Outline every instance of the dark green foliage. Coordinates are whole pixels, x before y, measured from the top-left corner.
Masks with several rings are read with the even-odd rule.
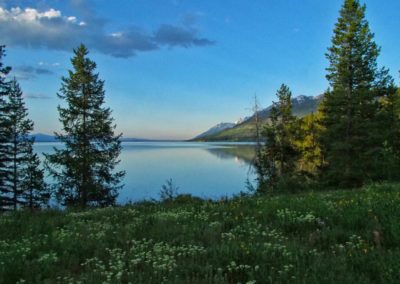
[[[389,81],[386,85],[381,88],[383,91],[379,99],[380,106],[377,118],[379,123],[382,127],[377,130],[384,141],[380,155],[380,159],[376,162],[375,167],[376,175],[382,179],[395,180],[400,179],[400,94],[395,86],[393,81]]]
[[[47,206],[51,196],[51,192],[50,188],[44,181],[44,169],[39,168],[40,162],[38,155],[30,148],[26,156],[26,164],[25,175],[23,183],[23,192],[22,196],[24,201],[24,207],[29,208],[30,210],[43,208],[43,207]]]
[[[34,208],[38,208],[47,204],[49,197],[49,192],[43,178],[43,170],[39,169],[40,163],[38,158],[33,152],[33,139],[28,136],[33,129],[33,122],[27,118],[28,114],[23,99],[23,94],[15,78],[9,84],[6,104],[8,105],[6,117],[9,122],[9,136],[6,144],[8,149],[3,154],[6,158],[6,162],[3,167],[6,174],[4,178],[3,188],[11,199],[11,203],[14,210],[23,206]]]
[[[11,68],[4,66],[2,60],[5,54],[4,46],[0,46],[0,211],[8,209],[12,204],[12,198],[11,193],[9,189],[6,185],[6,181],[9,175],[9,171],[7,167],[8,158],[7,154],[9,151],[9,141],[11,129],[10,126],[10,121],[8,115],[9,109],[9,105],[7,101],[7,97],[9,92],[10,84],[6,79],[7,74],[10,72]]]
[[[387,95],[380,92],[385,89],[381,87],[389,80],[386,70],[377,70],[377,60],[379,49],[373,40],[373,35],[365,18],[365,6],[361,6],[359,0],[346,0],[340,12],[340,16],[334,30],[334,35],[332,39],[332,45],[328,50],[327,57],[330,63],[327,77],[332,88],[326,92],[320,111],[323,113],[322,120],[322,125],[325,129],[321,139],[322,148],[326,159],[326,167],[323,173],[323,179],[328,183],[348,187],[359,186],[368,181],[377,179],[375,164],[380,158],[383,141],[379,132],[380,126],[377,119],[379,105],[378,96]]]
[[[6,77],[11,68],[7,67],[3,67],[1,59],[4,54],[4,47],[0,46],[0,210],[6,210],[15,209],[25,206],[32,208],[39,208],[47,204],[50,197],[50,193],[48,188],[44,181],[44,172],[40,168],[40,161],[32,148],[34,141],[28,136],[33,129],[33,123],[28,117],[28,113],[23,100],[23,94],[18,83],[15,79],[10,81]]]
[[[47,166],[56,182],[55,186],[59,199],[64,205],[68,205],[84,207],[89,206],[106,206],[115,204],[118,191],[121,187],[120,182],[124,175],[123,171],[113,172],[119,162],[118,157],[121,150],[121,145],[119,139],[121,135],[114,136],[115,125],[109,108],[104,107],[105,92],[103,88],[104,83],[95,72],[96,63],[87,58],[88,50],[82,45],[74,51],[74,56],[71,61],[74,68],[67,77],[62,78],[62,85],[58,97],[66,102],[66,106],[59,106],[60,121],[63,127],[63,133],[56,133],[56,138],[64,144],[66,148],[55,148],[55,154],[47,155]]]
[[[332,46],[328,48],[328,52],[326,56],[329,61],[330,65],[327,69],[328,73],[327,78],[333,88],[339,88],[348,93],[350,100],[353,91],[364,90],[368,90],[372,87],[377,75],[377,58],[379,54],[379,49],[373,39],[374,35],[370,31],[368,23],[365,17],[365,11],[366,7],[361,5],[359,0],[345,0],[341,10],[339,19],[335,26],[334,33],[332,40]],[[368,94],[360,94],[358,99],[363,99],[368,102]]]
[[[291,93],[289,89],[286,85],[282,84],[277,93],[278,102],[274,103],[270,111],[269,121],[265,126],[263,130],[263,145],[257,151],[255,165],[257,171],[259,186],[261,191],[270,190],[276,188],[277,183],[281,177],[285,178],[293,174],[295,169],[297,156],[298,154],[294,146],[295,125],[296,119],[292,113]]]
[[[9,173],[6,185],[12,194],[13,204],[14,210],[16,210],[18,206],[24,204],[23,196],[25,179],[26,172],[27,156],[32,150],[33,140],[28,138],[29,132],[33,130],[33,122],[27,118],[27,110],[25,107],[22,96],[22,92],[16,80],[15,79],[11,82],[8,96],[9,102],[9,110],[8,115],[10,122],[11,130],[9,143],[11,147],[9,149],[7,156],[9,161],[8,166]]]

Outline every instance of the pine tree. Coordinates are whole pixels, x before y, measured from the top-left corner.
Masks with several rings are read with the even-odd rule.
[[[12,197],[14,210],[16,210],[18,205],[22,205],[24,202],[22,198],[24,176],[25,172],[27,155],[32,148],[33,140],[28,137],[29,132],[33,130],[33,122],[27,118],[27,109],[26,109],[23,101],[22,92],[16,80],[15,79],[11,81],[8,97],[9,99],[9,112],[8,116],[10,121],[11,130],[10,141],[10,148],[7,154],[9,162],[8,165],[9,173],[9,177],[7,181],[7,185],[12,193]]]
[[[278,104],[276,106],[278,110],[279,120],[276,126],[276,136],[278,140],[279,149],[279,153],[277,159],[279,174],[280,175],[292,174],[295,169],[296,160],[298,155],[293,143],[294,143],[295,130],[296,124],[295,126],[296,119],[292,113],[292,94],[290,90],[286,85],[282,84],[280,88],[277,93],[277,96],[279,100]]]
[[[376,117],[378,109],[378,101],[376,87],[381,83],[377,81],[384,72],[377,69],[377,58],[380,51],[373,39],[374,37],[365,18],[365,4],[363,7],[358,0],[345,0],[340,12],[340,16],[334,30],[334,35],[332,39],[332,45],[326,54],[329,64],[327,77],[331,86],[331,90],[327,91],[320,109],[323,115],[322,126],[326,129],[321,138],[321,142],[327,164],[324,173],[324,179],[329,183],[346,187],[360,186],[367,180],[373,179],[374,171],[374,164],[378,158],[382,142],[379,136],[375,134],[378,127]]]
[[[275,189],[280,178],[284,178],[294,173],[296,166],[296,161],[298,154],[294,146],[295,128],[296,119],[292,113],[291,93],[289,89],[286,85],[282,84],[277,93],[278,102],[274,102],[269,114],[269,120],[265,127],[263,132],[264,140],[264,144],[258,152],[255,165],[258,175],[258,179],[260,191],[264,191],[267,189]]]
[[[34,139],[28,136],[33,129],[33,121],[28,118],[28,113],[24,103],[22,90],[15,78],[10,82],[8,98],[9,102],[9,111],[8,115],[11,128],[10,138],[9,142],[10,146],[7,154],[8,160],[7,166],[9,173],[6,184],[12,194],[13,209],[15,210],[20,207],[25,206],[31,208],[38,208],[47,204],[48,198],[34,198],[40,196],[49,196],[49,191],[44,181],[44,177],[43,170],[39,170],[40,162],[36,154],[33,153],[33,147]]]
[[[8,115],[8,102],[7,97],[9,90],[10,85],[6,78],[7,74],[10,72],[11,68],[3,66],[2,59],[5,54],[4,46],[0,46],[0,211],[9,209],[12,205],[11,193],[6,185],[6,180],[8,176],[9,172],[7,168],[7,164],[8,160],[7,154],[9,151],[10,125]]]
[[[24,174],[24,178],[22,187],[23,191],[22,195],[24,202],[24,207],[31,209],[29,210],[38,209],[47,206],[49,201],[51,197],[51,192],[49,186],[45,183],[44,178],[44,169],[39,168],[40,162],[38,155],[34,153],[32,147],[27,154],[26,159],[26,168]]]
[[[56,133],[56,138],[64,144],[65,148],[55,148],[55,153],[47,156],[47,167],[57,183],[55,184],[59,200],[65,205],[79,206],[83,208],[89,206],[106,206],[114,204],[120,188],[120,182],[124,175],[123,171],[113,172],[119,162],[118,157],[121,150],[120,135],[114,136],[115,127],[110,109],[103,106],[105,98],[104,83],[95,72],[96,63],[87,57],[88,51],[85,46],[81,45],[74,52],[74,56],[71,60],[73,68],[68,77],[62,78],[62,85],[58,97],[66,102],[66,107],[58,107],[64,134]]]

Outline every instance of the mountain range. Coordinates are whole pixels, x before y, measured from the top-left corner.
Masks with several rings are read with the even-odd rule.
[[[35,142],[56,142],[58,141],[55,136],[41,133],[38,133],[30,135],[30,138],[34,138],[35,140]]]
[[[255,141],[255,115],[253,115],[235,123],[225,122],[220,123],[212,127],[206,131],[189,140],[190,141],[205,141],[203,142],[211,141]],[[292,106],[293,114],[299,118],[316,111],[319,104],[322,99],[322,95],[313,97],[314,96],[307,96],[301,95],[292,99]],[[30,136],[34,137],[36,142],[56,142],[58,141],[55,136],[41,133],[37,133]],[[121,138],[121,142],[131,142],[170,141],[168,140],[157,140],[137,138]],[[258,113],[260,119],[263,123],[268,119],[272,104]]]
[[[255,141],[255,115],[253,115],[236,124],[232,123],[222,123],[213,127],[192,139],[192,141]],[[301,117],[316,111],[319,104],[322,99],[322,96],[307,96],[301,95],[292,99],[292,109],[294,116]],[[262,122],[264,122],[268,119],[272,106],[271,105],[257,113]]]
[[[228,123],[222,122],[212,127],[206,131],[195,137],[194,139],[199,139],[213,135],[230,128],[234,127],[237,124],[235,123]]]
[[[35,138],[35,142],[58,142],[57,138],[55,136],[41,133],[38,133],[30,135],[31,138]],[[145,139],[139,138],[124,138],[124,137],[120,139],[123,142],[141,142],[152,141],[156,141],[154,140]]]

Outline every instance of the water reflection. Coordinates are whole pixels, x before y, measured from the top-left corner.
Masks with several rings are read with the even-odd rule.
[[[235,159],[235,161],[249,165],[251,165],[254,159],[255,155],[255,146],[251,145],[247,145],[233,146],[228,145],[228,146],[217,147],[213,148],[207,148],[206,150],[220,159]]]
[[[249,164],[254,156],[254,145],[231,143],[200,143],[178,142],[122,142],[123,149],[120,156],[121,162],[118,168],[126,170],[126,176],[124,180],[125,185],[118,198],[118,203],[123,203],[145,199],[158,198],[161,187],[170,177],[176,185],[180,187],[179,193],[187,193],[204,198],[211,198],[216,199],[225,196],[230,196],[246,190],[246,179],[254,179],[253,175],[249,170]],[[37,143],[34,150],[39,153],[52,153],[54,146],[59,147],[63,145],[56,143]]]

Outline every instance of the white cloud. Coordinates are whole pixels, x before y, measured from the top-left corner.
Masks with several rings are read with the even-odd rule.
[[[42,12],[42,13],[35,9],[31,8],[21,9],[20,7],[12,8],[9,10],[4,9],[0,7],[0,19],[4,21],[8,21],[12,20],[22,22],[35,22],[41,19],[45,18],[49,19],[60,18],[62,13],[58,10],[50,9],[48,11]]]
[[[31,8],[22,9],[18,7],[7,10],[0,7],[0,33],[2,36],[2,42],[11,46],[21,46],[29,48],[34,48],[47,47],[51,49],[65,49],[67,45],[71,44],[76,45],[80,42],[77,39],[85,33],[80,25],[76,22],[76,18],[72,16],[67,17],[63,16],[59,10],[51,9],[41,12],[35,9]]]
[[[73,23],[75,23],[77,20],[78,19],[74,16],[71,16],[67,17],[67,20]]]
[[[118,37],[116,38],[122,37],[123,33],[121,32],[114,32],[116,33],[111,33],[112,38],[113,37]]]
[[[0,28],[1,42],[9,46],[18,46],[26,48],[45,48],[57,50],[71,50],[83,42],[89,47],[103,53],[118,57],[128,57],[136,55],[139,52],[157,50],[164,46],[172,47],[177,46],[188,48],[194,46],[202,46],[214,44],[214,42],[205,38],[198,37],[198,30],[193,27],[195,21],[193,15],[186,17],[186,24],[176,25],[165,24],[161,26],[153,32],[149,32],[137,27],[131,27],[112,33],[105,32],[103,25],[95,24],[96,20],[89,25],[83,20],[73,15],[65,16],[58,10],[52,8],[42,11],[32,8],[27,8],[23,9],[19,7],[12,8],[8,10],[0,6]],[[95,19],[94,14],[91,19]]]
[[[39,17],[56,18],[61,17],[61,12],[59,10],[55,10],[51,8],[51,9],[43,13],[39,13],[38,15]],[[37,12],[34,8],[33,10],[32,8],[33,12]],[[68,19],[72,17],[68,17],[67,19]]]

